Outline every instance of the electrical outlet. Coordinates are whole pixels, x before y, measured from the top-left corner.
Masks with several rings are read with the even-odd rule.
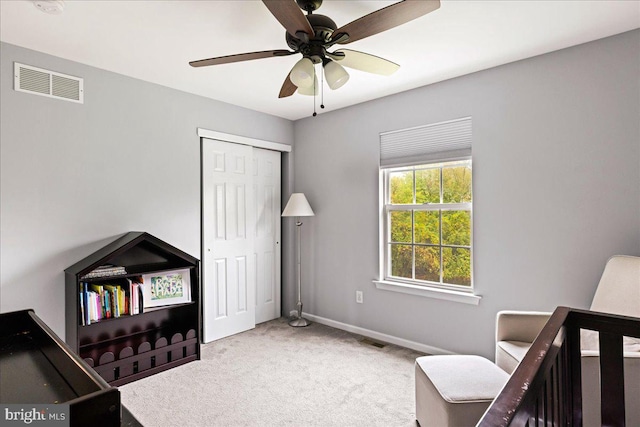
[[[356,303],[362,304],[363,302],[363,292],[361,291],[356,291]]]

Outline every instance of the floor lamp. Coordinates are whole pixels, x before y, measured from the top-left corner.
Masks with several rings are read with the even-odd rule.
[[[300,227],[303,223],[298,219],[296,220],[297,244],[297,286],[298,292],[297,313],[297,317],[290,320],[288,325],[295,327],[302,327],[310,325],[310,321],[302,317],[302,309],[303,305],[301,299],[301,236]],[[281,216],[284,217],[291,217],[314,216],[314,213],[303,193],[293,193],[290,198]]]

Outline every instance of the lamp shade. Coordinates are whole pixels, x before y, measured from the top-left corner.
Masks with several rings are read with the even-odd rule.
[[[302,95],[312,96],[320,94],[319,93],[319,88],[317,76],[314,76],[314,83],[312,86],[306,87],[299,87],[297,90],[298,93]]]
[[[308,58],[304,57],[296,63],[292,69],[290,73],[290,78],[291,82],[299,88],[304,87],[308,87],[312,86],[314,82],[315,70],[312,61]]]
[[[346,83],[349,79],[349,75],[345,69],[339,64],[333,61],[328,61],[324,66],[325,75],[327,83],[332,90],[338,89]]]
[[[313,216],[315,215],[303,193],[293,193],[283,211],[281,216],[285,217],[306,216]]]

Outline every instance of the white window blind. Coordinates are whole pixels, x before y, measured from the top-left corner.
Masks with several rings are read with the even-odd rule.
[[[472,133],[472,121],[470,117],[406,129],[380,133],[380,166],[384,168],[414,165],[436,162],[441,162],[465,159],[471,157]]]

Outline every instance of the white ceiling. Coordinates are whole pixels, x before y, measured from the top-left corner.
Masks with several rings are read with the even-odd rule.
[[[0,40],[114,72],[293,120],[309,116],[313,111],[313,98],[296,94],[288,98],[278,99],[279,90],[287,74],[299,57],[295,55],[200,68],[189,67],[188,61],[238,53],[287,48],[284,38],[285,31],[260,1],[221,0],[167,1],[134,0],[130,1],[67,0],[62,15],[49,15],[40,11],[28,0],[0,0]],[[473,72],[616,34],[640,27],[640,0],[613,1],[557,0],[472,1],[442,0],[440,9],[402,26],[344,46],[383,57],[401,65],[400,70],[387,78],[350,69],[351,78],[344,87],[334,91],[325,86],[324,95],[325,112]],[[396,2],[383,0],[365,1],[325,0],[318,13],[331,17],[339,27],[361,16]]]

